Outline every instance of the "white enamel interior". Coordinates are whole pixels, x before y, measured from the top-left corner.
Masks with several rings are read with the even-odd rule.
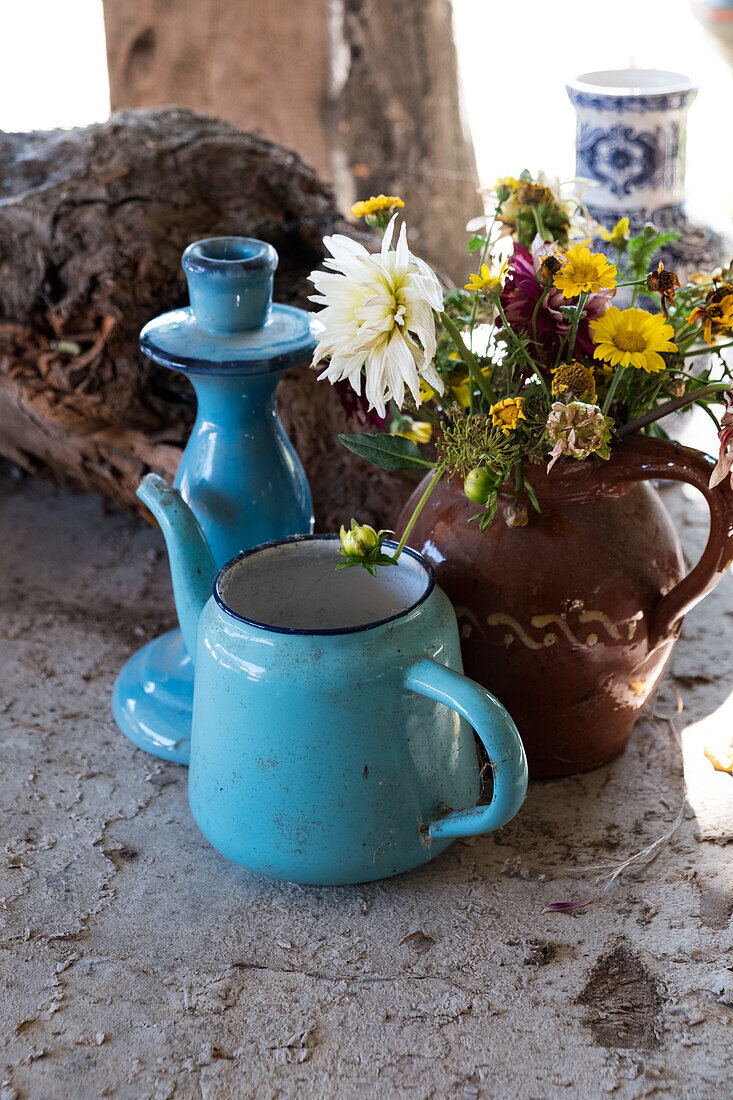
[[[663,94],[696,90],[696,85],[689,77],[675,72],[651,69],[625,68],[627,69],[594,71],[580,74],[571,83],[571,87],[581,91],[604,95],[638,95]]]
[[[355,629],[402,614],[421,600],[430,585],[430,575],[423,562],[403,552],[396,566],[378,567],[375,578],[360,566],[336,571],[336,566],[345,560],[338,552],[339,540],[335,539],[306,539],[267,546],[237,560],[222,573],[217,582],[218,595],[227,607],[238,616],[273,628],[312,631]],[[385,547],[385,553],[393,553],[394,548]]]

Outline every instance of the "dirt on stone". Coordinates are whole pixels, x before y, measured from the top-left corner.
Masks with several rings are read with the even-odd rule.
[[[598,960],[583,991],[576,1002],[589,1008],[585,1022],[590,1028],[597,1043],[605,1048],[654,1049],[660,1045],[663,1032],[661,1011],[663,1002],[656,979],[644,964],[638,954],[622,944]]]

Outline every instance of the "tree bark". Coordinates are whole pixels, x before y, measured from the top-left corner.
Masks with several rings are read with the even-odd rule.
[[[381,193],[396,193],[405,199],[412,248],[453,279],[463,282],[470,267],[465,223],[481,211],[474,153],[461,110],[457,60],[453,37],[451,0],[338,0],[348,61],[343,82],[334,97],[335,124],[360,198]]]
[[[307,306],[307,273],[321,262],[323,234],[344,230],[330,191],[299,157],[269,142],[189,111],[119,112],[106,123],[77,130],[0,135],[0,158],[6,169],[0,188],[0,452],[30,471],[103,494],[130,510],[140,511],[134,489],[148,468],[172,479],[193,421],[196,400],[186,378],[151,363],[138,352],[138,331],[152,316],[188,302],[180,255],[191,239],[227,233],[270,240],[281,256],[274,289],[277,300]],[[287,372],[278,393],[283,421],[307,469],[320,527],[332,529],[355,513],[368,522],[383,522],[407,495],[409,483],[366,466],[338,445],[335,433],[349,430],[336,395],[305,366]]]
[[[129,0],[104,0],[112,107],[145,107],[173,103],[211,113],[299,151],[335,189],[340,209],[347,210],[355,200],[383,192],[403,195],[414,249],[456,281],[463,278],[469,266],[464,230],[466,221],[480,211],[474,155],[461,112],[456,52],[453,40],[451,0],[273,0]]]

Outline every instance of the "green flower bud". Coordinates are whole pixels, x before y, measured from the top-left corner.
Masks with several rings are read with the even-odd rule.
[[[346,557],[362,558],[367,556],[379,545],[380,541],[378,534],[370,525],[358,525],[352,518],[351,525],[351,530],[347,532],[343,524],[340,530],[340,540]]]
[[[463,486],[465,495],[472,501],[480,504],[486,502],[494,486],[495,480],[491,473],[483,468],[477,467],[470,471],[466,477]]]

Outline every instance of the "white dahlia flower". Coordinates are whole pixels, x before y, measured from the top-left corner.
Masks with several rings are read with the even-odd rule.
[[[386,404],[391,398],[401,408],[407,387],[417,405],[421,404],[419,380],[423,379],[441,395],[445,388],[432,362],[436,349],[436,312],[442,312],[443,297],[438,278],[425,262],[411,254],[406,241],[406,230],[403,222],[395,250],[390,249],[394,227],[394,216],[385,232],[380,253],[371,254],[362,245],[343,235],[326,236],[323,243],[332,256],[323,262],[328,271],[315,271],[309,276],[317,292],[309,300],[325,307],[317,316],[325,328],[313,357],[314,365],[325,359],[331,360],[319,377],[334,382],[347,379],[355,391],[361,393],[362,367],[365,375],[365,394],[370,405],[383,418],[386,413]]]

